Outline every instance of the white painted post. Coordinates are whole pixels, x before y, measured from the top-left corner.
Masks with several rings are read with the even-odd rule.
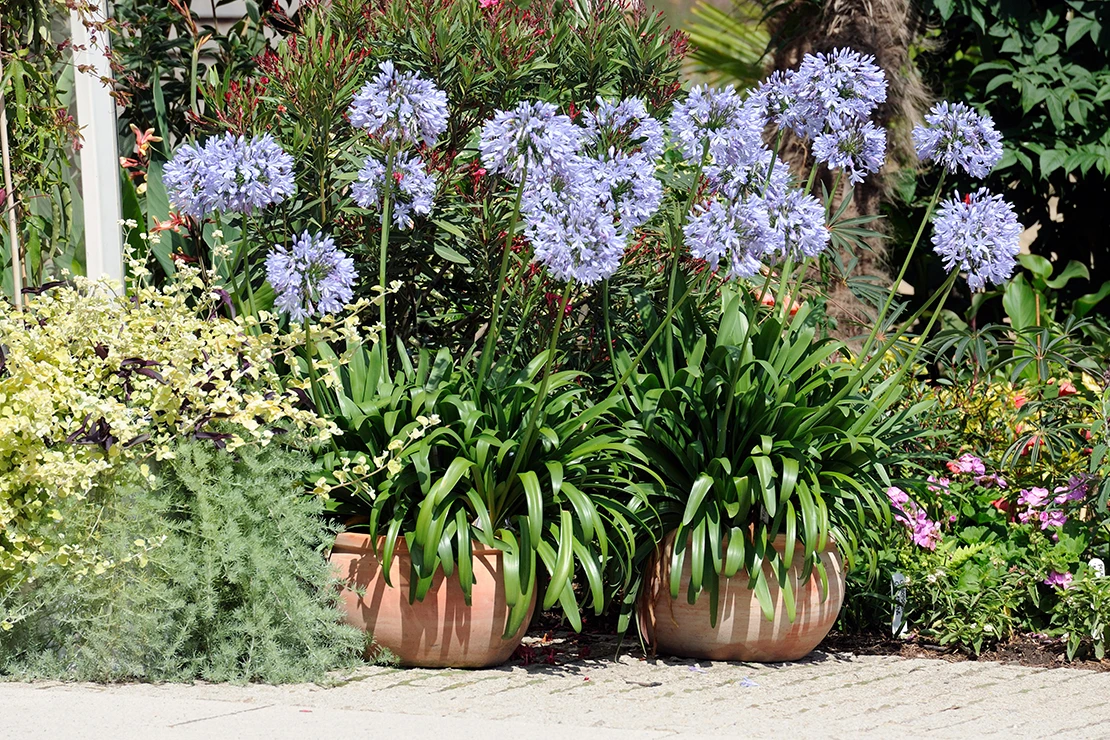
[[[121,215],[121,199],[119,187],[120,167],[118,155],[115,102],[101,79],[112,76],[108,59],[109,43],[107,32],[98,32],[92,37],[77,11],[71,11],[70,22],[75,64],[78,68],[75,74],[75,92],[78,124],[82,129],[84,144],[80,153],[81,187],[84,204],[86,275],[94,279],[105,276],[121,282],[123,277],[122,240],[119,222]],[[106,20],[105,0],[91,0],[91,16],[97,20]],[[89,71],[82,73],[79,69],[86,65]]]

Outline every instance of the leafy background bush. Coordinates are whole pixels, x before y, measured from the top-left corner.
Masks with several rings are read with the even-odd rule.
[[[154,485],[132,467],[84,501],[71,500],[64,506],[69,532],[87,535],[111,565],[99,575],[75,576],[70,570],[43,563],[32,572],[34,582],[17,590],[12,608],[30,614],[11,630],[0,634],[0,673],[21,677],[105,681],[187,681],[191,680],[288,682],[320,680],[328,670],[354,663],[365,649],[365,635],[342,624],[336,606],[339,593],[324,555],[335,535],[323,525],[323,499],[303,495],[303,477],[312,465],[310,456],[274,443],[264,447],[249,445],[229,454],[202,440],[176,444],[171,457],[156,467]]]

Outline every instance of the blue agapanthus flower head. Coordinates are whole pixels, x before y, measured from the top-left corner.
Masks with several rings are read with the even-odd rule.
[[[830,233],[825,224],[825,209],[818,199],[795,188],[790,188],[780,197],[765,198],[768,208],[770,227],[776,238],[773,251],[784,257],[790,255],[797,259],[819,256],[830,243]]]
[[[989,115],[979,113],[963,103],[952,104],[946,101],[936,103],[925,118],[926,123],[915,127],[912,134],[918,157],[923,161],[936,161],[951,173],[963,170],[973,177],[982,178],[987,177],[1003,156],[1002,138]]]
[[[766,203],[761,197],[753,195],[742,199],[728,200],[715,199],[696,206],[684,228],[684,235],[692,256],[705,261],[715,270],[723,259],[728,265],[728,276],[746,278],[759,272],[762,257],[775,249],[777,240],[770,223],[770,217]]]
[[[165,164],[163,179],[172,206],[181,213],[199,219],[208,213],[216,210],[217,204],[209,201],[210,194],[205,185],[208,164],[202,148],[187,144],[179,146],[171,160]]]
[[[762,106],[756,101],[747,103],[732,86],[714,89],[702,84],[693,88],[686,100],[674,107],[669,123],[671,137],[679,146],[685,159],[694,164],[701,162],[706,152],[725,145],[732,139],[740,139],[746,142],[760,141],[765,123]]]
[[[618,151],[609,151],[604,159],[583,156],[582,163],[593,179],[592,185],[597,191],[601,208],[611,214],[620,233],[626,234],[648,222],[658,210],[663,200],[663,186],[655,176],[656,161],[643,152],[628,154]]]
[[[935,218],[932,240],[936,253],[941,256],[946,270],[958,269],[966,272],[969,288],[977,291],[988,282],[997,285],[1009,278],[1015,268],[1022,228],[1011,205],[999,195],[993,195],[984,187],[960,199],[959,195],[942,203]]]
[[[656,159],[662,154],[664,147],[662,125],[654,118],[650,116],[643,101],[638,98],[628,98],[616,104],[605,100],[598,96],[596,110],[584,112],[585,142],[586,146],[600,152],[612,149],[627,154],[641,153],[650,159]]]
[[[771,75],[760,88],[757,96],[762,102],[766,112],[779,126],[793,130],[799,137],[813,139],[826,132],[843,128],[852,128],[869,119],[876,107],[887,99],[887,84],[885,76],[873,57],[845,48],[838,48],[829,53],[807,54],[796,71],[779,72]]]
[[[447,96],[430,81],[417,74],[397,71],[392,61],[386,60],[379,65],[379,73],[364,85],[354,99],[349,111],[351,125],[366,130],[387,144],[420,145],[432,146],[447,128],[449,114]]]
[[[734,139],[726,146],[715,149],[714,163],[706,168],[707,181],[715,189],[731,199],[741,198],[753,194],[771,198],[783,196],[793,180],[789,166],[767,148],[746,146],[742,140]]]
[[[267,279],[275,290],[275,307],[295,320],[337,312],[351,301],[356,275],[353,260],[336,247],[331,237],[306,231],[294,240],[291,250],[276,244],[265,261]]]
[[[295,192],[293,159],[270,134],[250,138],[229,133],[209,139],[202,148],[185,145],[180,148],[165,170],[171,204],[182,212],[201,219],[209,213],[219,211],[248,212],[282,202]]]
[[[483,165],[492,174],[499,174],[515,182],[519,182],[521,173],[554,168],[576,155],[582,142],[583,130],[574,124],[569,117],[558,113],[558,109],[553,104],[537,101],[525,101],[509,111],[499,111],[482,127],[479,144]]]
[[[431,212],[436,191],[435,177],[427,171],[421,158],[414,154],[402,153],[397,155],[394,160],[390,207],[393,224],[401,229],[411,229],[414,224],[413,214],[426,216]],[[352,195],[359,206],[370,209],[382,209],[387,165],[376,157],[369,156],[358,174],[358,180],[352,185]]]
[[[885,162],[885,156],[887,139],[885,130],[868,121],[848,128],[837,129],[818,135],[814,141],[812,152],[816,160],[824,163],[831,169],[845,171],[851,183],[856,184],[863,181],[867,175],[879,171]]]
[[[615,223],[612,211],[606,208],[590,163],[584,157],[578,157],[558,169],[537,171],[535,175],[529,175],[521,206],[525,227],[525,234],[533,248],[535,262],[543,264],[555,279],[591,284],[610,277],[619,267],[625,250],[625,238]]]

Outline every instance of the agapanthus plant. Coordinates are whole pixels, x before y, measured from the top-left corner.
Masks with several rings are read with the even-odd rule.
[[[357,277],[353,260],[336,247],[333,237],[306,231],[294,240],[290,249],[276,244],[266,259],[266,276],[276,293],[275,306],[296,321],[339,311],[352,300],[354,283]]]
[[[414,224],[413,214],[426,216],[431,212],[436,189],[435,177],[426,170],[423,160],[416,155],[403,153],[396,157],[393,168],[394,198],[391,205],[393,225],[402,230],[411,229]],[[352,185],[352,195],[359,206],[370,209],[383,210],[383,200],[386,189],[383,185],[386,177],[386,164],[374,156],[369,156],[358,174],[358,181]]]
[[[935,105],[925,117],[925,124],[914,127],[912,134],[917,154],[922,161],[935,161],[951,174],[962,170],[972,177],[979,178],[987,177],[1003,156],[1001,134],[996,130],[991,116],[978,113],[965,104],[942,101]]]
[[[992,195],[985,187],[962,198],[957,196],[941,204],[934,224],[933,245],[948,271],[961,270],[966,272],[969,288],[977,291],[987,283],[1000,284],[1010,277],[1016,265],[1021,228],[1013,208],[998,195]]]
[[[349,112],[349,120],[353,126],[364,129],[387,145],[391,144],[432,146],[447,128],[449,114],[447,96],[430,81],[417,74],[397,71],[392,61],[386,60],[379,65],[379,74],[364,85],[354,99]]]
[[[293,159],[269,133],[256,138],[226,133],[222,136],[210,138],[202,148],[187,144],[180,147],[171,161],[165,165],[164,176],[171,203],[179,211],[198,219],[218,211],[231,211],[245,214],[283,201],[295,193]]]

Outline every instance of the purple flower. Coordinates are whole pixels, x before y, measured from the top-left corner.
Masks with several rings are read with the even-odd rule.
[[[1017,504],[1032,508],[1037,508],[1045,504],[1050,497],[1050,493],[1047,489],[1039,487],[1034,487],[1027,490],[1022,490],[1019,494]]]
[[[1065,589],[1069,588],[1073,580],[1073,575],[1069,572],[1063,572],[1051,571],[1048,576],[1043,582],[1046,585]]]
[[[337,312],[351,300],[356,276],[353,260],[335,246],[334,240],[330,237],[306,231],[294,240],[291,251],[280,245],[275,245],[265,261],[267,278],[276,293],[275,307],[297,321],[313,316]]]
[[[1001,159],[1003,152],[1001,143],[1002,139],[989,115],[978,113],[963,103],[953,104],[943,101],[936,104],[925,118],[926,124],[914,127],[912,134],[918,157],[924,161],[935,160],[949,172],[955,173],[961,168],[974,178],[986,178]]]
[[[1061,527],[1067,522],[1067,516],[1061,511],[1042,511],[1039,515],[1042,530]]]
[[[614,224],[613,214],[603,206],[602,195],[587,164],[579,158],[554,171],[541,170],[528,176],[521,206],[525,224],[525,235],[532,244],[535,261],[543,264],[555,279],[592,284],[610,277],[619,267],[624,254],[625,240]]]
[[[981,459],[967,452],[957,460],[949,461],[946,465],[949,471],[955,474],[972,473],[982,477],[986,475],[985,467]]]
[[[705,168],[707,182],[715,189],[730,198],[741,198],[751,194],[774,198],[783,198],[791,183],[792,176],[788,165],[763,146],[761,139],[752,142],[737,137],[711,149],[713,162]]]
[[[402,229],[411,229],[414,224],[412,214],[428,215],[431,211],[436,190],[435,178],[425,170],[423,161],[416,155],[402,153],[395,156],[393,175],[394,185],[391,189],[391,207],[393,224]],[[358,205],[364,208],[380,209],[383,204],[385,164],[372,156],[366,159],[358,174],[358,181],[352,185],[352,194]]]
[[[922,518],[914,522],[912,530],[912,541],[920,547],[930,550],[935,550],[941,539],[941,531],[940,524],[926,518]]]
[[[761,257],[774,249],[777,238],[771,228],[769,213],[765,202],[757,196],[725,201],[715,200],[696,206],[683,231],[692,256],[706,261],[715,270],[722,259],[726,259],[729,265],[728,276],[745,278],[755,275],[759,270]]]
[[[171,202],[178,210],[199,219],[213,211],[232,211],[244,213],[281,202],[295,192],[292,158],[270,134],[248,139],[244,136],[226,133],[222,136],[210,138],[201,149],[185,144],[165,168],[165,178]]]
[[[885,130],[869,122],[835,129],[817,136],[814,140],[813,153],[816,160],[827,164],[828,168],[843,170],[852,184],[861,183],[867,175],[878,171],[884,165],[887,138]]]
[[[958,197],[946,201],[941,205],[934,223],[933,243],[935,252],[943,258],[945,269],[950,272],[954,269],[966,271],[968,284],[972,290],[978,290],[988,282],[999,284],[1009,278],[1016,264],[1016,256],[1019,251],[1019,240],[1022,229],[1011,206],[998,195],[993,195],[984,187],[962,199]]]
[[[588,146],[599,152],[614,150],[628,155],[643,154],[650,160],[658,158],[664,150],[663,128],[659,121],[649,115],[643,101],[637,98],[628,98],[615,105],[598,96],[596,110],[584,112],[585,141]]]
[[[884,73],[876,64],[873,56],[861,54],[850,49],[840,48],[828,53],[806,54],[796,72],[774,73],[761,87],[757,95],[768,115],[781,127],[793,130],[799,137],[813,139],[824,133],[847,128],[856,128],[868,119],[877,106],[886,100],[887,86]]]
[[[937,478],[930,474],[927,478],[927,490],[938,493],[949,488],[950,480],[946,478]]]
[[[782,198],[767,198],[771,229],[776,236],[775,250],[784,257],[790,253],[796,259],[817,256],[824,251],[830,240],[830,233],[825,224],[825,208],[815,197],[808,195],[797,189],[789,189]]]
[[[1072,476],[1065,486],[1055,488],[1053,492],[1059,494],[1054,499],[1056,503],[1061,504],[1076,501],[1081,501],[1088,495],[1088,484],[1089,476]]]
[[[415,73],[396,72],[393,62],[386,60],[379,65],[379,74],[363,86],[352,102],[349,113],[350,121],[353,126],[367,130],[386,144],[418,145],[422,143],[431,147],[447,128],[448,118],[447,96],[432,83]]]
[[[519,182],[521,173],[526,168],[529,173],[561,166],[576,155],[582,142],[583,130],[574,124],[569,117],[559,114],[555,105],[542,102],[523,102],[511,111],[499,111],[482,127],[479,143],[483,164],[490,173],[503,175],[514,182]]]
[[[731,85],[722,89],[712,89],[704,85],[693,87],[686,100],[675,106],[669,122],[671,137],[679,146],[685,159],[692,164],[700,164],[706,151],[725,144],[732,139],[740,139],[746,142],[760,140],[764,126],[762,106],[753,103],[747,104]]]
[[[1001,489],[1008,487],[1006,480],[997,474],[990,474],[986,475],[980,475],[975,479],[975,483],[986,488],[996,487]]]
[[[582,159],[582,166],[589,171],[596,189],[600,207],[611,214],[619,231],[624,235],[646,223],[660,207],[663,197],[663,186],[655,176],[655,161],[643,153],[627,154],[623,152],[610,150],[607,157],[603,159],[588,157]]]
[[[896,487],[889,487],[886,492],[894,512],[895,519],[899,521],[911,531],[911,538],[914,544],[925,549],[935,550],[942,536],[940,523],[929,519],[927,512],[915,502],[911,500],[907,493]]]
[[[909,495],[901,489],[896,487],[889,487],[886,492],[886,494],[893,505],[899,509],[901,509],[910,499]]]

